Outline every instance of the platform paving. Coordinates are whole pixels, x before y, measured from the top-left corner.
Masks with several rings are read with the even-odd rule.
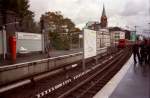
[[[106,85],[92,98],[150,98],[150,66],[146,65],[145,66],[141,66],[138,64],[135,65],[133,59],[133,54],[131,57],[122,68]]]
[[[137,64],[138,65],[132,65],[128,71],[125,76],[118,85],[116,89],[114,91],[109,98],[150,98],[150,67],[149,69],[148,65],[146,65],[143,67],[141,67],[141,66]]]

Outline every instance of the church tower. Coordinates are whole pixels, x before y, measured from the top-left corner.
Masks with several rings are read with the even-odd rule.
[[[106,28],[107,26],[107,18],[104,5],[103,4],[103,9],[101,19],[100,19],[101,21],[100,26],[101,24],[101,28]]]

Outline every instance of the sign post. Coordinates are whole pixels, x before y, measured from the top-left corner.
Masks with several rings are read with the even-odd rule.
[[[84,42],[85,44],[84,37],[84,29],[83,32],[83,37],[82,35],[83,39],[83,49],[82,47],[83,51],[82,62],[82,68],[84,72],[85,70],[85,61],[84,57],[85,59],[84,54],[84,48],[85,50]]]

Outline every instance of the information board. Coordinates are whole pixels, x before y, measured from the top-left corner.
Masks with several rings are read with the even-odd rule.
[[[29,52],[43,51],[42,50],[42,35],[40,34],[31,33],[21,32],[16,32],[17,40],[17,52],[21,52],[19,51],[23,48],[27,50]]]
[[[91,57],[96,56],[96,31],[91,30],[87,29],[84,29],[84,58],[87,58]]]

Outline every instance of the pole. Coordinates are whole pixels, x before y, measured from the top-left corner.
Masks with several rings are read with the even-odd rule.
[[[78,42],[79,46],[79,50],[80,48],[80,32],[79,35],[79,44]]]
[[[82,50],[83,48],[82,52],[83,50],[82,62],[82,68],[84,72],[85,70],[85,54],[84,50],[85,46],[84,41],[85,43],[84,38],[84,30],[82,30],[83,32],[83,46]]]
[[[45,53],[45,36],[44,23],[44,17],[43,15],[40,21],[41,25],[41,30],[42,42],[42,53]]]
[[[98,55],[97,49],[96,50],[96,54],[95,63],[97,66],[98,62],[98,57],[97,53]],[[96,30],[96,48],[97,48],[97,39],[98,41],[97,36],[98,38],[97,34],[98,32]]]
[[[137,26],[135,26],[135,33],[136,35],[136,30]]]
[[[136,37],[137,31],[136,32],[137,26],[135,26],[135,42],[137,38],[136,39],[137,35]]]
[[[149,31],[148,34],[149,32],[148,37],[150,37],[150,23],[148,23],[149,25]]]
[[[72,50],[72,33],[70,31],[70,50]]]
[[[5,61],[6,57],[6,53],[7,49],[6,51],[7,47],[6,40],[6,35],[5,26],[2,27],[3,40],[3,58]]]
[[[42,30],[41,34],[42,38],[41,36],[42,40],[42,53],[46,52],[45,51],[44,44],[44,33],[43,32],[45,31]]]

